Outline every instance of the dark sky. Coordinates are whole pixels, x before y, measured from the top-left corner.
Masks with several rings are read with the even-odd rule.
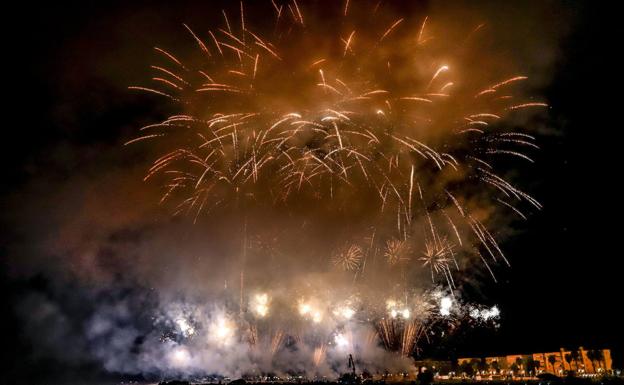
[[[142,160],[138,154],[120,149],[121,143],[133,135],[136,125],[163,114],[151,102],[131,96],[124,87],[141,76],[154,43],[181,36],[180,24],[189,20],[198,23],[205,19],[196,10],[207,13],[207,6],[192,2],[85,2],[59,2],[23,11],[28,21],[11,33],[13,41],[3,61],[12,68],[4,73],[5,93],[11,106],[5,113],[3,159],[5,173],[0,190],[2,209],[0,294],[9,304],[4,316],[9,322],[3,333],[16,345],[15,368],[22,369],[20,355],[35,357],[37,347],[26,341],[16,310],[24,293],[32,289],[46,291],[54,279],[38,272],[37,264],[49,243],[49,227],[57,226],[58,211],[74,210],[83,217],[89,204],[68,205],[73,199],[96,200],[99,194],[118,193],[122,202],[128,191],[118,190],[105,181],[118,170],[130,170]],[[539,138],[540,148],[530,180],[530,192],[540,200],[545,209],[531,217],[519,232],[502,244],[512,262],[512,269],[502,271],[498,284],[490,284],[482,289],[504,312],[498,331],[481,331],[456,343],[455,354],[477,354],[552,351],[562,347],[613,348],[617,364],[622,367],[622,276],[620,268],[620,208],[618,171],[619,155],[611,136],[619,124],[615,114],[604,110],[601,99],[607,98],[603,92],[614,68],[602,59],[598,42],[602,35],[602,10],[581,1],[549,2],[550,22],[563,25],[549,77],[538,89],[550,104],[549,131]],[[487,10],[487,16],[500,12],[529,17],[535,4],[524,1],[498,10],[495,2],[470,2],[471,11]],[[434,4],[409,2],[413,5],[395,4],[401,12],[426,12]],[[110,209],[122,211],[129,202]],[[148,25],[159,32],[143,28]],[[467,6],[456,2],[458,8]]]

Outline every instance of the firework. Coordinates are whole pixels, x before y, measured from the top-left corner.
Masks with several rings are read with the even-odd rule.
[[[450,311],[453,303],[451,298],[447,296],[443,297],[440,301],[440,307],[439,311],[442,316],[446,316],[450,315]]]
[[[249,207],[269,208],[288,217],[303,213],[302,229],[316,219],[320,228],[339,218],[365,224],[373,229],[370,243],[362,248],[355,237],[340,238],[341,249],[318,256],[330,262],[354,283],[366,283],[366,278],[401,272],[401,301],[392,300],[374,310],[356,308],[343,297],[322,301],[308,296],[295,305],[300,318],[332,330],[334,347],[350,346],[350,335],[335,331],[362,318],[371,320],[376,329],[369,341],[381,341],[385,348],[409,357],[430,324],[469,314],[473,319],[486,320],[498,318],[498,308],[475,307],[467,311],[454,296],[457,286],[453,275],[459,268],[458,258],[479,258],[495,280],[491,263],[509,263],[487,223],[496,206],[526,219],[525,208],[541,209],[538,201],[511,182],[497,160],[533,163],[534,137],[526,133],[507,130],[506,120],[547,106],[543,102],[527,101],[513,94],[527,77],[516,75],[476,85],[466,80],[475,69],[462,69],[462,60],[451,53],[439,54],[427,18],[415,25],[405,18],[370,23],[361,28],[365,20],[356,19],[335,37],[306,16],[306,9],[293,0],[273,5],[276,17],[270,28],[254,27],[254,20],[245,17],[242,2],[237,23],[223,11],[224,25],[202,34],[184,24],[198,48],[198,58],[183,61],[179,55],[157,47],[158,62],[153,65],[151,84],[129,88],[164,98],[175,105],[178,111],[164,120],[141,128],[140,134],[126,144],[149,142],[160,152],[145,175],[145,180],[157,180],[163,187],[161,202],[171,204],[175,214],[188,214],[195,220],[221,208],[246,217]],[[261,327],[272,319],[275,307],[267,293],[258,293],[250,298],[250,345],[267,344],[273,356],[290,338],[299,344],[309,338],[314,340],[313,363],[317,366],[326,358],[328,335],[309,337],[305,330],[268,332]],[[221,314],[207,324],[209,342],[215,345],[230,346],[238,329],[230,317]],[[417,268],[431,275],[432,286],[445,285],[449,290],[437,296],[409,291]],[[275,238],[251,235],[248,244],[270,256],[283,255]],[[187,317],[175,321],[176,332],[188,338],[197,334],[197,326]],[[339,17],[351,17],[353,5],[346,3]],[[243,314],[243,286],[241,273],[240,310]],[[387,291],[375,298],[387,298]]]
[[[250,305],[254,314],[258,317],[263,318],[267,316],[269,309],[269,299],[268,294],[264,293],[260,293],[262,294],[257,294],[253,297]]]
[[[350,320],[355,314],[356,313],[354,309],[347,303],[346,305],[340,306],[335,309],[334,309],[333,313],[335,316],[344,320]]]
[[[231,345],[234,341],[236,335],[235,332],[235,326],[233,322],[229,319],[227,315],[223,314],[219,314],[210,324],[208,328],[208,337],[211,342],[219,346],[226,346]]]
[[[391,300],[386,301],[386,307],[390,318],[394,319],[398,318],[409,319],[411,315],[410,310],[402,302],[390,299]]]
[[[490,308],[480,308],[473,306],[470,310],[469,315],[474,319],[485,321],[493,320],[497,319],[500,315],[500,311],[497,306],[493,306]]]
[[[426,329],[424,325],[417,321],[407,321],[391,319],[383,319],[378,322],[378,333],[386,349],[399,352],[403,356],[410,356],[413,352],[420,337]]]
[[[302,35],[294,32],[281,39],[255,33],[249,23],[237,30],[228,27],[203,38],[184,25],[207,58],[195,67],[184,64],[176,55],[157,47],[165,62],[151,67],[158,75],[153,86],[130,87],[165,97],[181,106],[181,113],[158,123],[142,128],[142,135],[130,141],[167,141],[174,144],[196,139],[196,144],[173,148],[154,161],[145,179],[160,177],[164,182],[163,202],[181,196],[175,213],[201,213],[212,207],[237,202],[252,196],[257,201],[272,196],[286,203],[290,196],[312,192],[312,196],[335,200],[351,198],[355,194],[370,194],[378,198],[380,211],[396,218],[397,231],[404,235],[417,217],[425,215],[431,221],[431,208],[441,209],[460,245],[467,236],[459,232],[457,223],[445,212],[455,208],[476,241],[495,259],[504,256],[485,227],[461,201],[462,191],[442,183],[421,184],[423,180],[439,180],[455,173],[454,179],[482,182],[484,189],[493,189],[492,200],[525,216],[507,200],[524,201],[539,209],[539,203],[493,171],[492,162],[500,156],[511,156],[532,160],[523,150],[537,147],[531,136],[518,132],[500,132],[484,129],[498,124],[509,114],[522,109],[546,107],[541,101],[507,104],[498,95],[527,77],[517,76],[478,89],[471,94],[466,90],[454,92],[458,83],[451,80],[457,69],[445,64],[418,78],[401,81],[393,77],[405,71],[392,71],[393,45],[404,49],[406,35],[399,32],[407,24],[401,19],[369,31],[350,31],[345,38],[339,35],[335,42],[343,47],[340,54],[313,50],[332,41],[326,34],[317,34],[307,56],[297,40]],[[335,257],[334,264],[345,270],[354,270],[360,265],[361,251],[356,245]],[[403,241],[392,239],[387,242],[386,258],[391,265],[403,261],[407,255]],[[311,28],[304,20],[302,8],[290,5],[292,20],[280,20],[284,28],[302,30]],[[424,22],[418,31],[416,53],[426,49],[429,39],[423,38],[426,26]],[[437,263],[427,262],[434,271],[449,273],[444,258],[437,258]],[[437,245],[425,253],[439,255],[442,248]],[[453,106],[467,103],[467,107],[456,111]],[[436,126],[436,135],[428,134]]]
[[[195,334],[195,329],[186,318],[178,318],[175,322],[178,328],[182,335],[186,336],[184,337],[189,337]]]
[[[300,315],[310,320],[315,323],[320,323],[323,319],[324,316],[322,308],[315,303],[315,301],[309,302],[300,301],[298,305],[298,310]]]
[[[320,363],[324,361],[327,349],[325,344],[322,344],[322,345],[314,349],[313,358],[314,366],[317,367],[321,364]]]
[[[344,334],[338,334],[334,337],[334,341],[337,346],[341,348],[344,348],[348,346],[349,345],[349,341],[348,340],[345,336]]]
[[[385,258],[389,265],[396,265],[400,263],[405,262],[409,260],[410,247],[407,241],[392,238],[394,239],[387,240],[386,247],[384,253]]]
[[[355,245],[351,245],[344,250],[339,251],[332,259],[332,263],[337,267],[345,271],[352,271],[357,269],[360,265],[362,258],[362,250],[359,246]]]
[[[449,264],[454,263],[457,267],[457,263],[454,257],[452,249],[453,245],[448,242],[446,238],[442,238],[431,242],[427,242],[425,246],[425,250],[422,257],[418,258],[423,262],[423,266],[427,266],[430,268],[432,281],[435,282],[435,274],[443,274],[450,288],[454,287],[454,284]]]
[[[414,350],[420,336],[425,329],[422,324],[415,321],[407,323],[404,327],[401,338],[401,346],[400,351],[403,356],[410,356]]]
[[[271,355],[275,355],[275,353],[279,350],[282,345],[284,341],[285,333],[281,330],[279,330],[272,336],[270,349]]]
[[[189,363],[191,359],[191,356],[187,348],[180,346],[176,346],[171,352],[169,356],[169,361],[173,367],[182,368],[186,367]]]

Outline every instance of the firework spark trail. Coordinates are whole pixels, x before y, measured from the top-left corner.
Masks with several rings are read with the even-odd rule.
[[[271,347],[270,349],[271,355],[275,355],[278,350],[279,350],[283,343],[285,335],[283,331],[279,329],[274,335],[271,339]]]
[[[327,347],[324,343],[319,346],[319,347],[315,348],[313,355],[313,358],[314,366],[317,367],[322,363],[320,362],[324,362],[326,354]]]
[[[452,245],[444,238],[438,242],[434,241],[425,243],[425,250],[422,257],[418,258],[423,262],[423,266],[429,266],[431,273],[432,282],[435,282],[435,274],[442,274],[448,283],[449,288],[455,287],[449,265],[454,260],[452,257]]]
[[[401,344],[401,354],[406,357],[410,356],[414,350],[422,328],[420,324],[416,321],[412,321],[405,325],[402,333]]]

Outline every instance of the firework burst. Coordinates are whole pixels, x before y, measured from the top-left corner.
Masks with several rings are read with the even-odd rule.
[[[392,266],[405,262],[409,261],[411,248],[407,241],[394,238],[387,241],[386,246],[384,251],[384,255],[388,264]]]
[[[537,148],[531,135],[520,132],[500,132],[506,115],[546,106],[540,102],[522,102],[507,97],[514,86],[527,78],[519,75],[476,89],[461,88],[452,76],[462,71],[446,64],[430,66],[430,73],[400,67],[410,63],[437,62],[427,51],[429,43],[424,22],[414,39],[402,19],[368,29],[351,30],[333,38],[304,22],[304,11],[298,6],[290,19],[278,12],[276,22],[283,32],[262,36],[244,18],[241,6],[241,28],[234,28],[225,16],[225,27],[201,36],[185,25],[198,46],[203,59],[187,64],[167,50],[156,48],[163,62],[152,66],[154,86],[129,87],[166,98],[179,106],[181,113],[142,128],[141,135],[127,144],[147,140],[167,143],[170,149],[156,159],[144,179],[160,178],[164,185],[163,202],[179,197],[174,212],[198,215],[220,205],[244,205],[244,201],[288,203],[290,198],[320,200],[329,205],[342,205],[359,195],[377,200],[382,219],[394,218],[398,237],[387,242],[385,256],[391,265],[407,259],[405,240],[419,218],[428,218],[434,239],[444,232],[453,233],[460,245],[472,240],[493,260],[505,258],[489,230],[464,202],[464,190],[477,182],[492,193],[492,201],[521,214],[511,201],[525,202],[539,209],[541,204],[494,171],[493,161],[504,156],[533,162],[525,150]],[[447,246],[427,246],[425,263],[449,280]],[[335,257],[334,264],[346,271],[358,269],[362,249],[352,246]],[[444,219],[435,223],[435,213],[441,213]]]
[[[430,268],[432,281],[435,281],[435,274],[443,274],[450,288],[454,287],[454,284],[451,272],[451,264],[458,266],[453,254],[453,245],[448,242],[446,238],[442,238],[431,242],[427,242],[423,254],[423,256],[418,259],[423,262],[423,266]]]
[[[335,254],[332,260],[333,265],[345,271],[352,271],[358,269],[362,260],[363,255],[362,250],[359,246],[355,245],[351,245],[346,248],[342,250]]]
[[[377,6],[369,17],[351,17],[348,1],[340,15],[345,20],[331,33],[294,0],[273,5],[276,14],[269,27],[245,18],[242,2],[237,22],[223,11],[224,25],[201,33],[184,24],[198,48],[197,54],[180,55],[158,47],[150,84],[129,88],[167,99],[178,111],[162,121],[142,127],[139,136],[125,143],[149,142],[158,152],[144,179],[157,181],[163,188],[161,202],[171,205],[175,214],[189,214],[194,220],[218,210],[245,215],[256,206],[289,217],[303,217],[301,229],[317,219],[320,228],[335,220],[351,220],[375,229],[366,248],[344,240],[364,238],[344,237],[336,244],[344,246],[335,253],[322,253],[338,271],[355,272],[353,282],[365,276],[365,265],[379,256],[384,269],[369,268],[366,273],[376,275],[400,273],[405,302],[388,309],[388,317],[371,316],[384,347],[409,357],[427,328],[427,320],[434,311],[414,311],[407,299],[414,265],[431,273],[432,283],[456,288],[453,272],[459,269],[458,258],[479,258],[495,280],[491,263],[508,262],[487,222],[497,206],[526,219],[524,209],[541,209],[538,201],[511,182],[504,167],[513,161],[533,163],[532,152],[538,148],[533,137],[508,121],[547,105],[515,95],[526,76],[514,75],[480,84],[467,80],[476,69],[465,67],[460,53],[441,51],[430,30],[433,21],[377,18]],[[298,302],[299,315],[316,326],[330,321],[331,307],[312,301]],[[285,255],[276,239],[252,235],[249,243],[267,255]],[[235,327],[227,319],[213,324],[215,343],[229,345]],[[260,294],[250,301],[255,320],[270,316],[268,294]],[[273,355],[284,345],[285,333],[280,331],[265,340]],[[351,306],[334,310],[334,318],[346,323],[357,315]],[[315,367],[326,357],[326,339],[313,350]],[[250,344],[257,345],[258,329],[254,325],[250,330]],[[438,316],[450,316],[450,305],[445,301]],[[497,312],[480,312],[474,318],[486,318]],[[334,342],[340,346],[345,339],[341,333]],[[302,331],[291,338],[301,341]],[[241,273],[241,304],[244,293]]]

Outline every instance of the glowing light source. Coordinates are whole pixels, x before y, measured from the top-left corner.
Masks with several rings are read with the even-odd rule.
[[[310,313],[311,311],[311,307],[309,304],[305,303],[300,303],[299,306],[299,313],[302,315],[306,315]]]
[[[334,341],[337,347],[343,349],[349,346],[349,342],[345,335],[341,333],[340,334],[336,334],[334,338]]]
[[[314,323],[318,323],[321,322],[323,317],[321,312],[319,311],[314,311],[312,315],[312,319]]]
[[[299,302],[298,309],[301,316],[311,319],[315,323],[320,323],[323,319],[323,313],[321,309],[309,302]]]
[[[210,324],[209,331],[209,339],[213,342],[222,345],[229,345],[232,341],[235,331],[233,322],[228,319],[225,315],[218,315],[214,321]]]
[[[178,318],[175,322],[179,330],[185,337],[189,337],[195,334],[195,329],[189,322],[186,318]]]
[[[265,293],[260,293],[262,294],[257,294],[253,297],[251,305],[252,310],[256,316],[262,318],[267,316],[269,309],[269,296]]]
[[[440,314],[444,316],[446,316],[450,315],[450,311],[453,303],[452,299],[450,297],[446,296],[441,299],[440,304]]]
[[[342,305],[344,306],[340,306],[333,311],[333,314],[338,317],[347,320],[351,319],[354,315],[355,314],[355,310],[348,305]]]
[[[389,314],[391,318],[396,319],[394,318],[400,317],[404,319],[409,319],[411,315],[411,311],[400,302],[393,300],[386,300],[386,306],[388,310],[388,314]]]
[[[169,358],[172,365],[176,367],[186,367],[189,363],[191,358],[190,354],[187,349],[181,346],[176,346],[170,354]]]

